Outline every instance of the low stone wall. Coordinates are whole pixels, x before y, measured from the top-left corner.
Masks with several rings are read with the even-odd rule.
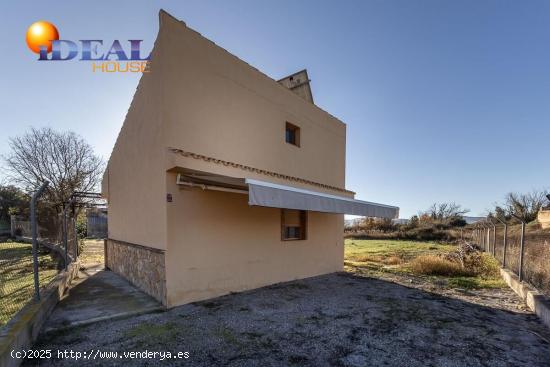
[[[543,229],[545,229],[550,228],[550,210],[541,210],[540,212],[539,210],[538,216],[537,218]]]
[[[545,325],[550,328],[550,300],[527,284],[519,281],[518,277],[510,271],[506,269],[501,269],[501,274],[506,283],[521,297],[532,311],[535,312]]]
[[[5,326],[0,329],[0,366],[14,367],[18,366],[23,362],[23,358],[16,358],[12,357],[12,351],[17,352],[30,349],[42,327],[56,305],[71,283],[73,279],[77,277],[80,264],[76,262],[69,264],[67,271],[60,272],[41,294],[41,299],[37,302],[32,301],[17,313]]]
[[[134,285],[153,297],[166,306],[166,289],[165,258],[164,251],[162,250],[111,239],[105,239],[105,267],[123,276]]]

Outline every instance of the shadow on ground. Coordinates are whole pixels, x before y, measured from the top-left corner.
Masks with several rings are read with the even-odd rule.
[[[550,333],[534,315],[482,306],[385,281],[339,273],[276,285],[179,307],[163,313],[144,315],[129,319],[96,324],[47,335],[40,339],[34,349],[52,349],[55,355],[57,350],[89,351],[94,350],[123,352],[134,351],[150,351],[189,352],[189,359],[164,361],[157,359],[124,360],[127,365],[182,365],[205,366],[218,365],[241,366],[451,366],[550,366]],[[40,366],[59,365],[66,366],[73,365],[75,361],[67,359],[40,360]],[[121,360],[80,360],[80,365],[119,365]],[[28,360],[26,365],[37,365]]]
[[[100,267],[91,267],[80,270],[79,277],[71,285],[68,295],[60,301],[44,327],[45,332],[68,327],[101,319],[120,317],[162,309],[161,305],[153,298],[134,287],[125,279],[113,272],[104,270]]]

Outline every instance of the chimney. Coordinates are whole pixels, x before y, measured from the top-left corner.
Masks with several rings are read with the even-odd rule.
[[[304,70],[297,72],[279,80],[278,83],[279,83],[289,89],[293,92],[309,102],[314,103],[312,94],[310,86],[310,80],[308,77],[307,71],[305,68]]]

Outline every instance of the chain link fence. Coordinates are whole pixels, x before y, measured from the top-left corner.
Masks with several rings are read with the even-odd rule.
[[[54,208],[38,204],[35,211],[36,236],[33,236],[32,219],[32,210],[31,217],[11,217],[10,237],[0,237],[0,327],[7,323],[20,310],[31,301],[40,299],[45,289],[60,271],[67,268],[68,264],[76,260],[78,256],[78,238],[76,228],[76,216],[78,212],[75,206],[66,205],[64,209]],[[36,251],[33,250],[33,241],[35,246]]]
[[[483,250],[493,254],[503,267],[513,272],[522,280],[530,284],[543,293],[550,296],[550,230],[543,230],[540,224],[535,221],[524,225],[523,232],[521,223],[497,223],[486,222],[476,224],[468,233],[469,239]]]
[[[22,308],[35,296],[33,260],[32,244],[4,238],[0,240],[0,327],[5,324]],[[62,267],[59,256],[49,248],[39,245],[37,251],[38,268],[39,278],[39,286],[41,291],[52,281]]]

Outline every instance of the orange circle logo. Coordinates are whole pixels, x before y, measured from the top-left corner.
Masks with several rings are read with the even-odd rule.
[[[26,41],[28,46],[32,51],[36,53],[40,53],[40,47],[42,46],[47,47],[47,51],[49,54],[52,50],[52,41],[59,40],[59,34],[57,28],[51,23],[44,21],[39,21],[32,24],[28,29],[26,35]]]

